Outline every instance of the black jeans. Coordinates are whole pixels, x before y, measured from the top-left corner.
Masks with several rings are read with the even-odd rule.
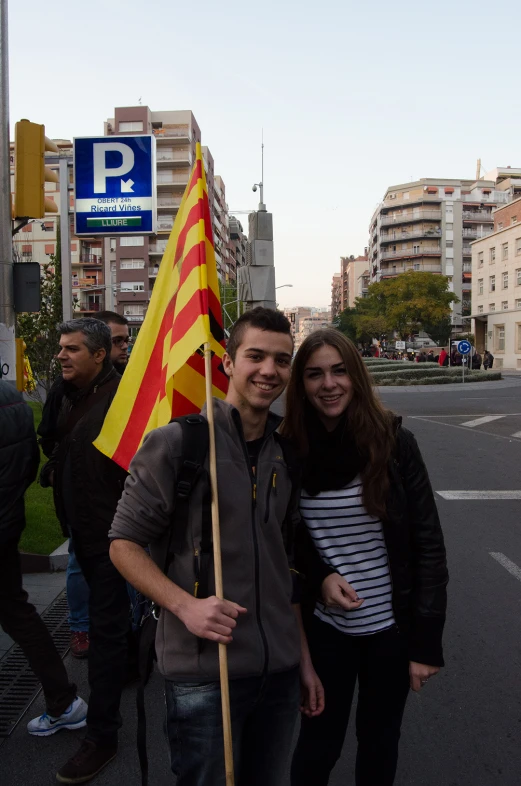
[[[76,685],[69,682],[65,667],[55,647],[48,630],[32,604],[28,602],[28,595],[23,589],[20,557],[18,549],[18,537],[0,546],[0,624],[5,631],[22,649],[34,673],[42,684],[48,715],[60,716],[74,700],[76,696]]]
[[[91,690],[87,718],[87,738],[103,746],[112,746],[117,744],[118,731],[122,724],[119,708],[125,676],[127,652],[127,638],[129,631],[129,599],[125,580],[111,562],[108,552],[93,556],[85,556],[80,543],[73,535],[75,553],[90,590],[89,603],[90,628],[89,632],[88,676]]]
[[[344,634],[315,616],[312,620],[309,641],[313,664],[323,684],[325,692],[325,709],[322,715],[309,719],[303,716],[300,733],[292,764],[291,775],[291,786],[326,786],[333,768],[341,754],[347,727],[357,677],[359,687],[356,720],[356,731],[358,743],[355,780],[356,786],[392,786],[396,772],[401,722],[409,690],[408,660],[406,643],[395,628],[368,636],[351,636]]]
[[[243,678],[229,680],[235,781],[238,786],[282,786],[298,712],[299,698],[299,669],[295,669],[262,677]],[[178,786],[225,786],[225,777],[220,684],[216,682],[185,683],[166,681],[167,725],[171,754],[171,769],[176,774]]]

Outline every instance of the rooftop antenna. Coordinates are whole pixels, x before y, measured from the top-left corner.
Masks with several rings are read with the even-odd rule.
[[[138,102],[139,100],[139,105],[142,105],[142,97],[139,97]]]
[[[264,203],[263,195],[263,191],[264,183],[263,185],[264,175],[264,151],[263,132],[262,128],[261,143],[261,181],[253,185],[252,189],[255,193],[258,187],[260,192],[260,201],[258,207],[258,211],[266,212],[266,206]]]

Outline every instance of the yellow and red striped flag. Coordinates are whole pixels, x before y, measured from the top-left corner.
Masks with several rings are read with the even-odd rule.
[[[148,432],[169,422],[172,417],[199,412],[205,402],[205,373],[204,356],[199,350],[203,344],[209,342],[212,350],[212,374],[213,394],[224,399],[227,389],[227,378],[222,368],[221,361],[225,348],[212,227],[206,180],[200,144],[197,143],[195,163],[164,254],[144,322],[130,356],[128,365],[106,418],[101,432],[93,445],[126,469]]]

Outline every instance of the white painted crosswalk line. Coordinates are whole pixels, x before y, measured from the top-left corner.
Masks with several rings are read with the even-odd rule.
[[[519,431],[512,434],[511,435],[512,439],[513,438],[521,439],[521,431]]]
[[[491,415],[487,416],[481,417],[474,420],[468,421],[461,424],[463,426],[470,428],[476,427],[493,421],[501,419],[505,417],[505,415]]]
[[[467,490],[445,490],[435,492],[444,499],[453,501],[454,500],[521,500],[521,490]]]
[[[500,563],[504,568],[519,580],[521,581],[521,568],[509,559],[502,553],[498,552],[489,552],[490,556]]]

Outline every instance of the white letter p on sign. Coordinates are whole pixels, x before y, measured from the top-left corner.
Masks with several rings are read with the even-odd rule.
[[[106,193],[106,181],[107,177],[120,177],[130,172],[133,168],[135,159],[133,150],[126,144],[118,142],[111,142],[107,143],[93,143],[94,182],[94,193]],[[106,168],[106,153],[116,151],[122,155],[122,161],[119,167]]]

